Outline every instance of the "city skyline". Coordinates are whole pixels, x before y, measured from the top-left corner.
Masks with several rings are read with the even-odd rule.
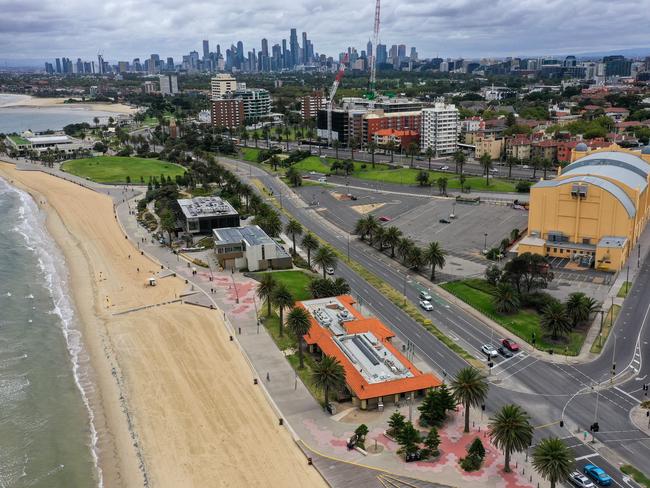
[[[188,51],[202,52],[201,39],[208,39],[211,45],[229,46],[241,40],[246,49],[261,50],[261,39],[268,39],[269,47],[286,39],[291,28],[298,30],[298,42],[302,43],[301,32],[308,32],[317,52],[335,57],[349,45],[361,50],[371,36],[374,2],[366,0],[340,6],[304,2],[281,8],[270,1],[264,9],[247,0],[238,3],[236,7],[223,6],[213,15],[206,15],[207,3],[186,1],[181,15],[171,2],[162,1],[155,10],[126,7],[120,0],[104,5],[98,15],[87,18],[83,3],[76,0],[19,4],[13,1],[2,1],[5,18],[13,21],[0,24],[0,60],[47,60],[67,53],[72,57],[93,58],[101,51],[109,61],[141,57],[154,53],[179,58]],[[382,5],[380,42],[389,45],[399,43],[417,47],[421,57],[496,57],[590,52],[646,47],[648,43],[643,29],[650,19],[650,9],[639,9],[638,2],[624,1],[613,6],[603,1],[591,2],[580,0],[570,3],[532,1],[524,4],[506,1],[490,8],[474,0],[456,2],[450,6],[437,1],[424,3],[417,0],[402,2],[385,0]],[[611,29],[615,18],[616,38],[601,35]],[[12,16],[19,8],[22,15]],[[575,18],[581,18],[580,26],[575,23]]]

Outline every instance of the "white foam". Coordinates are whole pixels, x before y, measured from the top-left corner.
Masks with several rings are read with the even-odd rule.
[[[4,180],[0,177],[0,193],[4,193],[8,190],[16,193],[20,199],[19,218],[14,230],[23,236],[28,246],[36,255],[43,276],[43,284],[49,291],[54,304],[54,313],[60,317],[62,325],[61,329],[65,338],[72,366],[73,375],[89,417],[90,435],[90,446],[98,481],[99,488],[103,488],[103,475],[98,460],[98,436],[94,422],[94,416],[87,393],[89,384],[87,370],[81,366],[83,346],[81,333],[74,325],[75,318],[73,305],[68,293],[67,278],[67,271],[63,255],[45,229],[45,224],[37,206],[29,194],[7,184]]]

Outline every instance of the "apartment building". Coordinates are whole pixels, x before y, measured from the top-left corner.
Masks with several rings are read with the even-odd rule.
[[[432,148],[437,155],[454,153],[458,147],[458,140],[460,129],[459,112],[455,105],[442,102],[436,102],[434,106],[422,109],[422,119],[420,145],[422,151]]]

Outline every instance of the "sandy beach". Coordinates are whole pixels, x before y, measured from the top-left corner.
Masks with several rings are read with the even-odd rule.
[[[272,486],[277,487],[326,486],[317,471],[308,464],[286,429],[280,426],[259,387],[253,386],[250,369],[236,346],[230,342],[220,312],[178,303],[115,315],[130,308],[175,300],[186,286],[181,279],[171,277],[159,279],[157,287],[146,286],[145,281],[159,266],[139,253],[122,232],[114,217],[111,198],[46,174],[16,171],[12,165],[0,163],[0,175],[29,192],[47,213],[48,229],[65,254],[82,331],[95,373],[96,392],[92,399],[100,438],[100,460],[106,487],[143,486],[145,472],[151,487],[217,486],[240,487]]]
[[[64,104],[64,101],[68,98],[44,98],[25,95],[16,100],[8,102],[2,105],[2,108],[11,107],[27,107],[42,108],[63,106],[70,107],[84,108],[90,110],[94,110],[114,113],[119,114],[131,114],[137,112],[136,108],[121,103],[89,102],[84,102]]]

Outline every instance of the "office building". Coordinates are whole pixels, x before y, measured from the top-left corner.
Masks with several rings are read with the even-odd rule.
[[[179,208],[182,221],[182,226],[184,231],[191,234],[210,234],[214,228],[234,227],[238,227],[240,223],[239,214],[230,203],[218,197],[197,197],[190,199],[180,199],[176,201]]]
[[[211,124],[216,127],[235,128],[243,126],[246,120],[243,101],[239,99],[226,99],[212,100],[211,117]]]
[[[316,117],[320,109],[324,109],[326,107],[327,101],[322,92],[315,92],[311,94],[301,97],[301,115],[304,120],[310,119]]]
[[[364,410],[377,408],[380,412],[387,406],[395,406],[402,401],[408,399],[412,401],[415,396],[422,396],[429,390],[440,386],[442,382],[432,374],[424,373],[415,367],[392,343],[395,334],[377,318],[364,316],[354,307],[356,303],[350,295],[344,295],[336,297],[308,300],[295,303],[309,312],[310,330],[303,337],[311,353],[319,356],[326,355],[335,357],[341,364],[345,372],[345,391],[331,392],[335,400],[351,397],[353,406]]]
[[[178,84],[178,80],[177,75],[173,74],[166,74],[162,75],[159,75],[160,91],[162,95],[167,96],[171,96],[175,95],[179,93]]]
[[[421,151],[425,151],[429,148],[433,148],[435,155],[450,154],[456,152],[458,145],[458,139],[460,131],[459,112],[457,108],[451,104],[446,104],[440,101],[435,103],[433,107],[422,109],[421,141],[420,146]]]
[[[214,249],[217,260],[223,269],[246,269],[250,272],[261,271],[269,269],[291,269],[293,265],[292,259],[288,252],[278,243],[270,237],[257,225],[252,226],[220,228],[213,229]]]
[[[234,92],[237,88],[237,84],[236,80],[232,75],[228,74],[218,74],[211,79],[211,100],[217,100],[226,97],[229,93]]]
[[[571,164],[565,167],[555,179],[543,181],[531,186],[528,228],[528,235],[520,241],[516,250],[519,254],[527,252],[553,257],[567,258],[584,266],[590,266],[607,271],[617,271],[621,269],[629,257],[645,227],[649,216],[650,198],[648,187],[650,180],[650,146],[637,152],[614,145],[591,151],[585,143],[578,143],[572,151]]]
[[[299,51],[299,46],[297,36],[297,32],[295,28],[290,29],[290,39],[289,43],[290,53],[290,64],[287,68],[293,68],[299,64],[300,64]]]
[[[157,87],[155,82],[151,81],[145,81],[143,84],[143,90],[145,94],[153,94],[157,92]]]

